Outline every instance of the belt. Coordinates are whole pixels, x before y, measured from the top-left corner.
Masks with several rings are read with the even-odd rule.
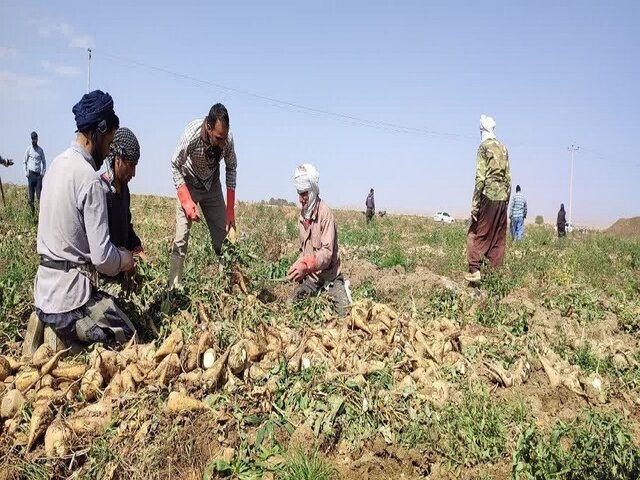
[[[72,269],[76,269],[90,280],[93,285],[97,288],[98,284],[98,272],[92,264],[84,263],[79,263],[66,260],[63,261],[47,259],[41,255],[40,260],[40,266],[66,272],[68,272]]]

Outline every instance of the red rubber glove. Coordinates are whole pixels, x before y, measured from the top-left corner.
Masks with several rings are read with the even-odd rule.
[[[291,281],[301,282],[307,275],[316,271],[316,260],[314,256],[308,256],[306,257],[302,257],[291,266],[288,272],[288,279]]]
[[[226,231],[228,232],[231,226],[235,227],[235,190],[231,188],[227,188],[227,194],[226,217]]]
[[[193,201],[191,197],[190,193],[186,184],[182,184],[177,191],[177,195],[186,216],[189,221],[199,221],[200,217],[198,212],[197,205]]]
[[[143,247],[142,246],[138,246],[133,249],[133,253],[141,259],[146,262],[149,262],[149,258],[144,251]]]

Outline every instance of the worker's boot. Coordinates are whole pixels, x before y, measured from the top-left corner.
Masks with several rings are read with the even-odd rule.
[[[481,281],[481,274],[479,270],[472,273],[468,273],[464,275],[465,280],[471,283],[477,283]]]
[[[181,255],[172,254],[171,258],[169,278],[168,284],[170,289],[176,288],[180,286],[183,274],[185,257],[179,256]]]
[[[35,352],[39,346],[43,344],[44,336],[45,324],[39,320],[37,315],[34,311],[28,319],[27,330],[24,336],[22,354],[26,357],[31,357]]]

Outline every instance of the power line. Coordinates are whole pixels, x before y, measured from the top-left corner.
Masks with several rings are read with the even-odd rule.
[[[143,62],[102,51],[102,55],[105,59],[130,65],[150,71],[164,74],[176,78],[193,82],[202,86],[212,87],[228,93],[252,98],[263,102],[275,107],[319,118],[323,118],[341,122],[348,125],[361,126],[399,133],[464,142],[465,143],[477,143],[477,136],[435,131],[427,129],[408,126],[389,122],[373,120],[355,116],[307,106],[293,102],[287,101],[222,84],[214,81],[201,79],[192,75],[173,71],[169,69],[148,64]],[[610,159],[596,151],[586,148],[582,148],[583,151],[602,161],[610,161]],[[514,140],[513,143],[523,146],[532,146],[531,142],[525,142]],[[640,167],[640,163],[626,164],[616,162],[629,167]],[[95,48],[90,51],[95,53]],[[536,146],[540,145],[536,142]]]
[[[359,117],[306,106],[222,84],[213,81],[201,79],[188,74],[176,72],[165,68],[151,65],[135,60],[126,58],[108,53],[102,52],[103,58],[132,65],[152,71],[163,73],[174,77],[188,80],[198,84],[210,86],[229,93],[250,97],[270,104],[275,106],[314,116],[337,120],[347,124],[363,126],[402,133],[434,138],[448,139],[469,142],[476,142],[478,137],[460,134],[440,132],[382,121],[371,120]]]

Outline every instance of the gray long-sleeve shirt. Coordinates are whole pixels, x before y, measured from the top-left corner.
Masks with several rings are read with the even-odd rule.
[[[121,271],[121,256],[117,248],[110,242],[105,189],[95,169],[95,164],[90,154],[80,145],[74,142],[70,147],[56,158],[43,181],[37,239],[37,253],[51,260],[93,264],[99,272],[112,276]],[[84,305],[90,298],[92,288],[89,279],[74,268],[67,272],[40,266],[37,271],[34,288],[35,306],[46,313],[64,313]]]

